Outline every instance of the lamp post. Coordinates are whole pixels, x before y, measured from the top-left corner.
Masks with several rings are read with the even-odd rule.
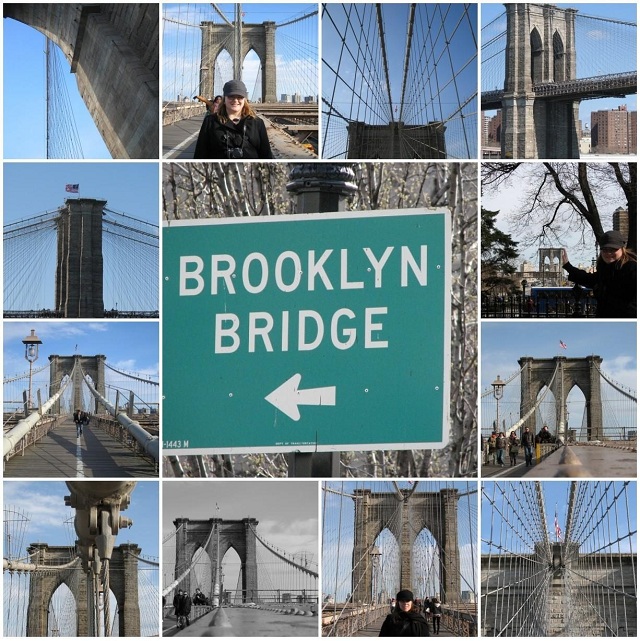
[[[499,412],[499,402],[503,395],[505,383],[501,380],[498,374],[496,380],[491,383],[493,390],[493,394],[496,401],[496,431],[500,433]]]
[[[34,329],[31,329],[31,334],[24,339],[22,341],[25,346],[25,358],[29,363],[29,384],[28,393],[27,410],[30,411],[32,407],[32,373],[33,363],[38,360],[39,352],[39,345],[43,343],[36,335]]]

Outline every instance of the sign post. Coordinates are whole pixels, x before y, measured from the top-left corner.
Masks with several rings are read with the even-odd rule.
[[[165,454],[185,454],[269,452],[326,452],[348,450],[439,448],[448,440],[450,341],[450,216],[447,210],[401,209],[384,211],[194,220],[165,222],[163,233],[163,433]]]

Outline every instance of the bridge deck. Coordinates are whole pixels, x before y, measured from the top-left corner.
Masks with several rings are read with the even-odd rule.
[[[637,452],[630,449],[619,449],[615,447],[592,445],[578,445],[567,448],[560,448],[538,463],[528,467],[524,463],[524,457],[521,453],[518,458],[518,465],[510,468],[507,456],[504,468],[491,464],[482,466],[482,477],[518,478],[525,477],[529,479],[544,478],[552,478],[561,475],[566,478],[578,478],[582,477],[601,478],[635,478],[637,474]],[[562,464],[563,456],[568,456]]]
[[[174,615],[165,616],[163,623],[163,636],[198,636],[259,637],[318,637],[318,616],[303,616],[291,614],[285,614],[264,609],[224,607],[219,611],[210,612],[196,620],[191,619],[191,625],[180,631],[177,630]]]
[[[162,142],[162,149],[163,159],[180,160],[193,159],[197,139],[204,116],[199,116],[168,125],[163,127]],[[295,142],[278,127],[265,118],[265,122],[274,157],[278,159],[299,159],[308,160],[318,158],[304,147]]]
[[[24,455],[16,455],[5,463],[4,478],[29,478],[76,477],[95,478],[150,477],[157,478],[157,473],[153,465],[133,453],[128,449],[91,424],[85,427],[82,437],[77,438],[75,425],[70,418],[60,424],[45,437],[34,445],[25,450]]]

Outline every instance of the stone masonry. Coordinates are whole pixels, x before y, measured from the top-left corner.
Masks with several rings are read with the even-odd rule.
[[[229,549],[233,548],[241,559],[243,602],[259,602],[255,528],[259,522],[251,517],[240,520],[224,520],[220,519],[196,520],[181,518],[174,521],[176,529],[176,554],[175,577],[177,578],[188,568],[194,555],[199,548],[204,548],[212,564],[211,570],[212,582],[216,574],[216,569]],[[188,574],[177,587],[191,593],[190,578]],[[218,540],[220,547],[218,551]]]
[[[549,359],[535,359],[531,357],[522,357],[518,362],[522,369],[521,380],[521,406],[520,411],[522,417],[535,404],[538,394],[552,377],[557,364],[559,369],[551,391],[555,400],[556,425],[564,424],[564,410],[569,393],[575,385],[583,392],[586,401],[587,419],[587,440],[601,439],[603,435],[602,407],[600,377],[598,370],[602,363],[602,357],[593,355],[585,358],[576,358],[556,357]],[[528,427],[532,433],[536,433],[536,418],[534,413],[522,427]],[[557,434],[561,436],[566,439],[566,434]]]
[[[17,20],[38,30],[59,46],[71,66],[71,72],[75,74],[79,91],[113,158],[122,159],[159,158],[159,7],[157,3],[80,4],[70,3],[11,4],[4,3],[4,17]]]
[[[66,199],[56,221],[57,229],[57,254],[55,288],[55,309],[66,318],[102,318],[104,314],[103,281],[102,219],[106,201],[86,198]]]
[[[27,614],[26,637],[48,637],[48,615],[51,598],[58,587],[62,584],[67,585],[74,597],[76,605],[76,614],[77,636],[86,637],[89,633],[88,592],[88,577],[82,570],[79,563],[72,568],[55,572],[35,572],[31,574]],[[139,555],[141,550],[136,544],[123,544],[114,548],[110,565],[110,588],[116,598],[120,614],[119,619],[119,636],[140,637],[140,613],[138,597],[138,560],[132,555]],[[43,565],[64,565],[75,555],[74,549],[62,546],[52,546],[42,543],[34,543],[29,546],[28,551],[32,556],[30,562]]]
[[[433,535],[440,553],[440,594],[442,601],[451,604],[460,600],[460,564],[457,537],[457,490],[447,489],[431,493],[413,493],[400,503],[397,495],[390,493],[376,493],[366,490],[355,490],[355,525],[353,559],[353,603],[372,603],[372,579],[373,563],[371,555],[377,537],[386,526],[397,540],[400,550],[399,586],[403,589],[412,589],[417,578],[412,576],[412,555],[413,545],[420,532],[425,528]],[[399,512],[399,518],[393,518]]]
[[[261,62],[262,74],[262,93],[261,100],[266,103],[277,102],[276,85],[275,40],[276,26],[274,22],[265,22],[261,24],[242,24],[239,60],[233,50],[233,40],[235,27],[225,24],[216,24],[209,22],[202,22],[200,94],[208,98],[212,97],[217,93],[222,95],[222,87],[214,87],[214,72],[216,61],[223,50],[227,50],[232,57],[234,69],[241,69],[243,60],[251,50],[255,51]],[[232,79],[228,77],[225,82]]]
[[[551,4],[506,3],[507,23],[506,67],[504,93],[502,108],[502,158],[529,159],[579,158],[578,101],[547,100],[535,97],[533,85],[576,79],[575,24],[576,9],[561,9]]]

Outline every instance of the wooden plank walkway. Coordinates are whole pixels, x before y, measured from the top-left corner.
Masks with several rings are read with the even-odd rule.
[[[8,478],[113,478],[142,477],[158,478],[154,465],[136,455],[130,450],[113,439],[94,424],[85,427],[82,436],[76,438],[76,428],[72,418],[68,418],[41,440],[24,451],[24,455],[17,454],[6,462],[3,477]]]

